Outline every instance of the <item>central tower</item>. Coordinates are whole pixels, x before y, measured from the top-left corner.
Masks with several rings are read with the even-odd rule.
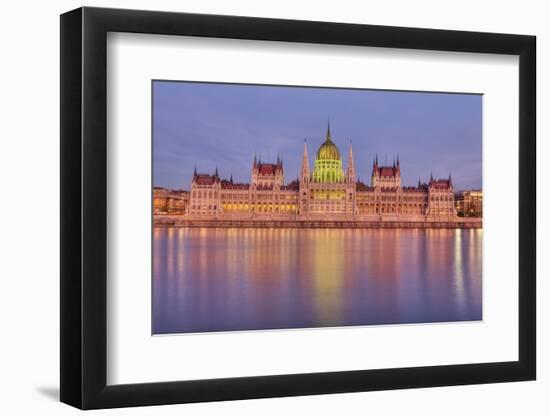
[[[340,153],[336,145],[332,142],[330,128],[330,124],[328,124],[327,129],[326,138],[324,142],[318,149],[314,165],[312,180],[317,183],[339,183],[344,182],[344,173]]]

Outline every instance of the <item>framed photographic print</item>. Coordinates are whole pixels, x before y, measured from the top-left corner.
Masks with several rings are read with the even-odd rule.
[[[61,15],[61,401],[85,409],[531,380],[536,376],[535,173],[535,37],[528,36],[227,16],[90,8],[82,8]]]

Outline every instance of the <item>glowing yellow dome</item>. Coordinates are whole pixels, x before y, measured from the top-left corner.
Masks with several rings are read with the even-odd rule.
[[[317,152],[317,160],[340,160],[340,153],[336,145],[331,141],[330,126],[327,127],[327,133],[325,141],[319,148]]]

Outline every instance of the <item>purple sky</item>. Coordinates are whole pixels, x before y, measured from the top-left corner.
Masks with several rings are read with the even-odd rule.
[[[194,167],[200,172],[214,172],[216,165],[222,178],[233,175],[234,181],[249,182],[254,152],[265,162],[276,160],[278,153],[283,159],[286,182],[296,178],[299,172],[304,138],[307,138],[310,165],[312,169],[315,153],[325,137],[327,119],[330,118],[332,138],[339,148],[346,167],[350,138],[352,141],[357,175],[363,182],[369,182],[373,157],[377,152],[380,163],[392,164],[395,155],[399,153],[403,185],[416,185],[419,177],[426,182],[433,170],[434,177],[447,177],[451,171],[455,189],[481,188],[482,168],[482,95],[404,92],[342,89],[153,81],[153,182],[156,186],[189,189]]]

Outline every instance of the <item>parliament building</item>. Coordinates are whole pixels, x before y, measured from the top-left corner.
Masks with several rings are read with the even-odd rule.
[[[357,179],[352,147],[350,142],[346,167],[344,168],[340,151],[332,139],[330,129],[328,125],[325,140],[318,148],[311,171],[306,141],[304,145],[299,178],[285,183],[283,161],[278,157],[274,163],[265,163],[255,157],[252,164],[250,183],[235,183],[232,177],[228,179],[221,178],[217,170],[212,174],[194,172],[185,215],[192,219],[212,219],[333,220],[402,220],[406,221],[437,220],[453,220],[457,218],[451,177],[435,180],[432,175],[428,183],[418,182],[417,186],[402,186],[399,157],[389,166],[380,165],[376,156],[373,160],[370,184],[365,184]]]

